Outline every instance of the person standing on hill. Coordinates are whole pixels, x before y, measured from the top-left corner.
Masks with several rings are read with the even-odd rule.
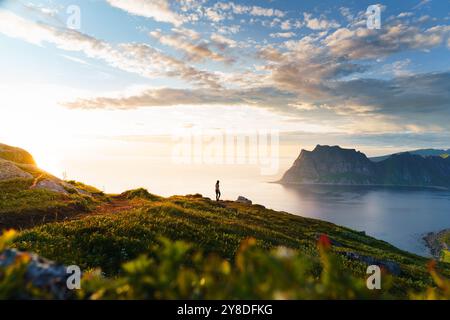
[[[215,186],[216,200],[217,201],[221,200],[220,199],[221,194],[220,189],[220,182],[218,179]]]

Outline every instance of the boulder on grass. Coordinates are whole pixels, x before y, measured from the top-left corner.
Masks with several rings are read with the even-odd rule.
[[[252,201],[242,196],[239,196],[237,200],[235,201],[239,203],[247,204],[251,205],[252,203]]]
[[[62,184],[57,181],[49,179],[44,179],[40,181],[39,181],[30,188],[35,189],[42,189],[51,191],[62,194],[68,194],[68,192],[64,187]]]
[[[28,179],[30,179],[34,177],[29,173],[24,171],[11,162],[10,161],[2,160],[0,158],[0,181],[4,180],[19,179],[23,178]]]
[[[53,299],[68,299],[73,298],[74,292],[68,289],[67,280],[71,274],[67,272],[67,268],[65,266],[46,259],[42,258],[35,254],[26,252],[19,251],[15,249],[8,249],[0,253],[0,270],[13,265],[18,261],[28,261],[27,264],[23,280],[39,290],[49,294]],[[33,297],[25,295],[27,293],[19,293],[18,299],[32,299]]]

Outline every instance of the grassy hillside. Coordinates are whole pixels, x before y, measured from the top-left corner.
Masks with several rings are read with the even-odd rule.
[[[450,249],[449,251],[450,245],[450,230],[446,230],[446,231],[441,233],[439,241],[442,243],[444,248],[443,249],[441,253],[442,255],[442,260],[446,262],[450,263]]]
[[[427,259],[400,250],[387,243],[358,232],[326,222],[274,211],[259,205],[250,205],[227,201],[217,202],[199,195],[177,196],[165,198],[154,195],[143,189],[131,190],[119,195],[106,195],[95,188],[76,181],[63,181],[44,172],[31,163],[19,163],[3,159],[25,173],[26,178],[0,180],[0,232],[13,228],[19,231],[8,246],[31,252],[66,265],[78,265],[86,272],[82,290],[78,292],[78,298],[100,299],[133,298],[146,299],[177,298],[200,299],[204,298],[249,299],[362,298],[424,298],[450,297],[448,281],[440,277],[450,278],[450,264],[441,262],[435,267],[427,268]],[[25,281],[24,272],[27,260],[19,259],[12,266],[0,267],[0,298],[28,297],[51,298],[46,292],[41,292]],[[366,288],[366,267],[374,263],[384,266],[383,287],[382,291],[371,291]],[[8,233],[0,239],[0,254],[6,247]]]
[[[12,228],[17,229],[21,229],[52,221],[59,221],[66,218],[90,211],[94,206],[96,201],[93,197],[76,194],[62,194],[43,189],[30,189],[36,179],[13,179],[15,180],[0,181],[0,229],[7,229]]]
[[[280,246],[293,249],[311,264],[310,275],[320,275],[322,267],[317,248],[317,242],[321,234],[326,234],[330,239],[336,258],[349,274],[359,281],[364,281],[367,264],[358,260],[345,258],[343,252],[351,252],[398,264],[401,270],[400,275],[394,277],[391,285],[385,293],[393,296],[407,297],[409,292],[423,290],[433,284],[433,279],[426,267],[427,259],[402,251],[386,243],[364,235],[358,232],[326,222],[297,216],[267,209],[259,205],[248,205],[231,202],[216,202],[198,195],[164,198],[153,195],[142,189],[115,196],[110,196],[97,203],[91,213],[72,220],[46,224],[22,231],[14,241],[13,246],[20,249],[35,252],[42,256],[68,265],[77,264],[84,270],[99,268],[109,277],[125,276],[126,271],[120,267],[126,262],[137,258],[144,252],[154,257],[161,253],[154,247],[164,239],[191,244],[192,248],[206,255],[215,254],[228,263],[234,263],[240,247],[245,240],[251,238],[255,240],[255,247],[267,253]],[[450,278],[450,265],[442,264],[438,266],[443,275]]]
[[[3,144],[0,143],[0,159],[2,159],[10,161],[17,163],[29,165],[35,165],[35,162],[31,154],[24,150],[19,148],[10,146]]]

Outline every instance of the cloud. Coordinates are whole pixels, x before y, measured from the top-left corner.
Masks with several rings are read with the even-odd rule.
[[[259,57],[266,61],[264,70],[270,74],[268,78],[275,87],[297,93],[307,99],[320,99],[329,94],[330,84],[339,83],[345,78],[357,76],[361,77],[374,66],[374,60],[409,50],[427,50],[445,44],[450,34],[450,26],[440,25],[429,28],[421,28],[417,26],[408,26],[397,21],[386,26],[381,30],[370,30],[358,27],[340,28],[331,33],[325,31],[313,33],[298,40],[289,40],[277,47],[271,44],[259,48]],[[407,60],[392,65],[394,78],[411,74],[405,69]]]
[[[267,8],[257,7],[259,6],[254,6],[250,9],[249,14],[255,16],[274,17],[272,16],[278,17],[280,18],[285,16],[285,13],[279,10]]]
[[[218,47],[222,50],[224,50],[227,48],[234,48],[237,46],[237,42],[235,40],[231,39],[219,34],[215,33],[214,32],[211,36],[211,41]]]
[[[158,50],[146,44],[140,43],[123,43],[114,45],[74,30],[63,28],[59,28],[42,23],[25,19],[13,13],[0,9],[0,32],[10,37],[18,38],[37,45],[43,45],[47,43],[53,44],[60,49],[75,52],[82,52],[88,57],[98,59],[106,62],[111,66],[128,72],[135,73],[148,78],[163,77],[176,77],[201,86],[206,86],[216,88],[220,87],[219,80],[216,74],[197,69],[177,59],[164,54]]]
[[[374,60],[409,50],[427,50],[447,43],[449,35],[449,26],[440,25],[429,28],[422,28],[418,26],[409,26],[396,22],[376,31],[355,27],[341,28],[329,34],[324,32],[313,33],[298,40],[289,40],[278,46],[271,44],[260,47],[259,57],[266,62],[262,67],[268,74],[268,81],[276,88],[296,93],[297,101],[290,102],[290,106],[317,120],[328,118],[353,124],[358,116],[363,122],[372,121],[374,130],[377,123],[380,130],[398,129],[400,120],[404,128],[450,128],[448,121],[450,114],[450,76],[449,72],[414,74],[406,69],[412,60],[406,59],[394,62],[379,71],[383,72],[389,70],[390,79],[380,79],[368,78],[368,71],[375,67]]]
[[[431,2],[431,0],[421,0],[421,1],[411,9],[415,10],[418,9],[427,4]]]
[[[232,25],[228,26],[221,26],[217,27],[217,31],[222,34],[234,34],[238,33],[241,29],[241,26],[239,25]]]
[[[338,100],[344,100],[350,103],[364,105],[370,105],[375,107],[376,112],[385,114],[416,118],[418,122],[427,123],[426,119],[431,116],[432,117],[442,118],[443,114],[448,115],[441,121],[447,123],[448,116],[450,116],[450,72],[442,72],[440,73],[428,73],[397,77],[389,80],[369,79],[357,79],[349,81],[343,81],[337,82],[328,88],[330,91],[330,96],[334,96]],[[441,119],[434,119],[431,123],[440,122]]]
[[[384,65],[382,68],[382,73],[388,74],[392,74],[397,77],[403,76],[412,75],[412,72],[407,69],[410,64],[411,64],[411,60],[409,59],[405,59],[403,60],[395,61],[395,62],[388,64]]]
[[[137,93],[129,94],[125,93],[80,99],[75,101],[62,103],[65,107],[79,109],[97,109],[101,108],[118,109],[134,109],[144,107],[158,107],[184,105],[252,105],[272,108],[277,105],[282,104],[286,104],[286,101],[293,98],[292,94],[269,88],[265,88],[242,90],[223,89],[219,90],[189,89],[157,88],[146,88]]]
[[[307,27],[313,30],[325,30],[338,28],[341,26],[336,21],[332,20],[332,21],[328,20],[323,17],[317,18],[312,18],[312,14],[308,13],[304,13],[304,20]]]
[[[341,28],[335,31],[326,38],[323,43],[331,52],[335,56],[342,57],[346,57],[350,59],[370,59],[382,57],[395,53],[413,49],[424,50],[440,45],[450,34],[450,26],[437,26],[422,30],[415,26],[411,26],[404,24],[398,23],[392,25],[386,26],[380,30],[370,30],[366,28],[357,28],[355,29]]]
[[[205,14],[208,19],[215,22],[219,22],[226,19],[233,19],[233,15],[247,15],[255,17],[275,17],[280,18],[284,17],[286,13],[280,10],[272,8],[268,8],[257,6],[249,6],[237,4],[233,2],[217,2],[211,7],[205,9]]]
[[[343,17],[348,21],[346,22],[352,22],[354,20],[354,16],[351,12],[349,8],[345,7],[341,7],[340,6],[339,11]]]
[[[281,32],[279,33],[272,33],[271,32],[270,37],[275,38],[290,38],[295,36],[296,34],[293,32]]]
[[[411,14],[405,13],[384,22],[381,30],[368,30],[359,20],[364,12],[352,13],[346,8],[340,8],[343,21],[353,19],[346,27],[340,27],[338,23],[325,17],[305,13],[303,21],[283,18],[287,13],[270,8],[237,4],[233,2],[218,2],[210,8],[203,7],[209,2],[202,0],[176,1],[181,14],[174,13],[166,0],[158,9],[178,15],[181,19],[175,22],[172,15],[148,16],[158,21],[172,23],[171,29],[153,30],[149,34],[160,42],[155,47],[149,44],[132,42],[114,44],[76,31],[26,19],[7,11],[0,10],[0,33],[41,46],[50,44],[68,52],[81,52],[87,57],[102,61],[115,68],[140,75],[149,79],[166,77],[184,80],[183,88],[146,88],[137,93],[107,94],[82,98],[64,103],[68,108],[101,108],[128,109],[161,106],[194,105],[247,105],[269,109],[287,115],[292,118],[302,117],[316,122],[328,121],[348,130],[436,130],[450,127],[449,72],[413,74],[409,67],[416,63],[416,56],[400,57],[393,55],[410,51],[425,51],[442,46],[450,46],[450,25],[412,24]],[[238,41],[231,38],[246,23],[265,23],[264,26],[276,28],[266,33],[264,42],[242,35]],[[214,27],[206,31],[189,24],[191,30],[180,25],[194,12],[198,17],[218,22],[203,21]],[[213,69],[217,64],[205,64],[203,68],[190,64],[209,61],[232,62],[234,57],[238,62],[230,68]],[[121,3],[127,12],[138,14],[136,3],[159,3],[154,1],[116,1],[117,6]],[[304,30],[308,34],[299,39],[294,32],[303,25],[311,30]],[[167,54],[165,45],[180,51],[180,57]],[[237,22],[228,21],[237,15],[248,15]],[[147,15],[142,8],[139,15]],[[70,55],[65,58],[75,61]],[[227,19],[226,27],[222,22]],[[391,56],[387,63],[384,59]]]
[[[205,12],[206,17],[210,20],[214,22],[219,22],[226,19],[226,15],[220,12],[215,10],[212,8],[207,8]]]
[[[180,26],[185,22],[185,18],[171,10],[170,5],[168,0],[106,0],[112,6],[118,8],[131,14],[144,17],[151,18],[159,22],[165,22],[170,23],[176,26]]]
[[[166,35],[162,34],[160,30],[156,30],[149,33],[150,36],[156,39],[163,44],[174,48],[180,50],[184,52],[187,59],[192,62],[201,62],[205,60],[211,60],[230,63],[232,62],[232,59],[224,56],[211,50],[208,46],[208,43],[203,42],[199,42],[193,43],[192,40],[199,39],[195,36],[193,37],[193,31],[184,29],[182,30],[175,30],[175,32],[170,35]]]

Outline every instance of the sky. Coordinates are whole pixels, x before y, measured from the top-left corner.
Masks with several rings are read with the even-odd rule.
[[[233,2],[210,0],[73,0],[52,1],[0,0],[0,141],[28,148],[45,167],[60,171],[75,159],[131,153],[137,156],[161,157],[165,139],[181,129],[253,131],[276,130],[280,132],[281,156],[288,163],[297,156],[300,148],[311,148],[317,144],[337,144],[358,149],[370,155],[425,147],[448,148],[450,135],[450,0],[363,1],[327,1],[250,0]],[[380,29],[368,29],[366,11],[371,4],[380,7]],[[147,152],[139,151],[144,143]]]

